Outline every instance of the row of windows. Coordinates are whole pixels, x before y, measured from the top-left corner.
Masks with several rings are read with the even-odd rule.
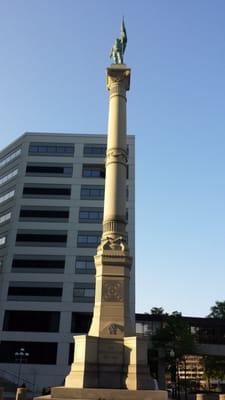
[[[62,198],[69,199],[71,194],[71,187],[64,185],[51,186],[51,185],[46,186],[44,185],[26,184],[23,189],[23,197],[28,198],[32,198],[36,197],[43,198]],[[104,200],[104,185],[81,185],[80,194],[80,200]],[[126,193],[126,200],[128,200],[128,187]],[[1,197],[0,200],[1,203]]]
[[[69,155],[69,156],[74,155],[74,144],[70,143],[66,144],[58,143],[38,143],[32,142],[29,146],[29,155],[58,155],[62,156]],[[94,144],[96,145],[89,144],[85,144],[83,150],[83,155],[87,157],[104,157],[106,153],[106,144]]]
[[[10,310],[6,310],[4,316],[3,331],[22,331],[27,332],[25,331],[36,332],[59,332],[60,312],[50,311],[28,311]]]
[[[77,237],[77,247],[89,247],[87,248],[93,247],[95,248],[100,243],[102,232],[98,232],[92,231],[94,232],[89,231],[85,232],[81,231],[79,231]]]
[[[66,246],[67,238],[67,234],[63,231],[58,231],[58,233],[55,231],[48,231],[48,233],[43,233],[43,231],[36,231],[36,233],[27,230],[27,231],[23,230],[18,232],[16,236],[16,244],[23,246],[49,246],[58,247],[56,246],[64,247]],[[101,239],[102,231],[79,231],[77,235],[77,248],[96,248],[99,243],[100,243]],[[6,242],[6,237],[2,237],[2,245],[4,239]]]
[[[0,341],[0,362],[5,363],[15,363],[15,358],[14,354],[19,351],[20,348],[25,348],[26,352],[28,352],[29,356],[26,362],[32,364],[48,364],[52,365],[56,364],[57,352],[57,348],[58,344],[54,342],[41,342],[9,341]]]
[[[63,165],[43,164],[28,164],[26,168],[26,174],[29,175],[61,176],[71,177],[73,172],[73,167],[70,165]],[[84,164],[83,167],[82,172],[82,176],[88,178],[105,178],[105,165],[103,164]],[[127,179],[128,177],[128,166],[127,168]]]
[[[0,239],[0,246],[4,246],[6,243],[6,238],[7,240],[6,236],[1,236]]]
[[[44,155],[65,156],[69,155],[70,156],[74,155],[74,144],[70,143],[66,144],[58,143],[40,143],[32,142],[29,146],[29,155]],[[85,144],[83,148],[83,156],[86,157],[105,157],[107,148],[106,144]],[[128,145],[127,147],[127,153],[128,151]]]
[[[41,208],[36,209],[34,208],[27,208],[23,207],[20,211],[20,220],[27,220],[40,221],[38,222],[49,220],[53,220],[54,222],[60,220],[63,222],[67,221],[69,217],[69,209],[60,209],[52,207],[51,209]],[[103,219],[103,208],[99,208],[91,207],[89,208],[85,207],[81,207],[79,211],[79,222],[82,223],[90,222],[93,223],[101,223]],[[0,217],[0,224],[5,220],[10,218],[11,212]]]
[[[103,219],[103,208],[89,208],[81,207],[79,211],[79,222],[86,222],[101,223]]]
[[[85,164],[87,165],[83,165],[82,176],[84,177],[101,178],[105,178],[105,165],[97,164],[98,165],[89,164]]]
[[[50,287],[22,287],[13,286],[8,288],[8,298],[9,300],[15,297],[21,296],[36,297],[61,297],[62,295],[62,288]]]
[[[78,256],[76,257],[75,268],[77,273],[94,273],[95,271],[94,259],[93,256]]]
[[[23,220],[29,219],[30,220],[38,220],[40,219],[45,221],[46,220],[56,219],[67,220],[69,217],[69,210],[64,210],[54,209],[54,207],[48,210],[44,209],[28,209],[22,208],[20,211],[20,219]]]
[[[60,312],[56,311],[30,311],[10,310],[6,310],[4,316],[3,330],[6,331],[39,332],[59,332],[60,316]],[[86,313],[73,312],[71,315],[71,333],[87,333],[89,329],[91,323],[92,317],[92,313]]]
[[[0,162],[0,168],[4,167],[6,165],[12,161],[16,158],[21,154],[21,149],[19,149],[14,152],[10,154],[3,158]]]
[[[63,233],[62,234],[46,233],[38,233],[25,232],[21,233],[17,233],[16,238],[16,244],[21,243],[23,244],[28,243],[32,243],[32,245],[38,244],[36,245],[38,245],[42,243],[47,244],[51,244],[57,246],[61,244],[65,244],[67,240],[67,235]]]
[[[84,145],[83,155],[87,157],[105,157],[106,151],[106,144],[97,144],[93,145],[91,144],[88,144]]]
[[[51,185],[47,186],[39,186],[31,185],[33,186],[25,185],[23,189],[23,193],[24,197],[49,197],[53,197],[57,196],[57,198],[69,198],[71,194],[71,188],[68,186],[63,185],[59,186],[52,186],[51,188]]]
[[[59,165],[53,166],[52,164],[46,165],[36,165],[28,164],[26,168],[26,174],[29,175],[37,175],[41,174],[46,175],[58,175],[66,177],[71,177],[73,172],[73,167],[71,166]]]
[[[7,182],[15,177],[18,173],[18,169],[16,169],[12,171],[8,174],[1,177],[0,178],[0,186],[1,186]]]
[[[0,197],[0,204],[12,198],[15,194],[15,190],[13,190],[11,191],[6,193]]]
[[[43,222],[51,220],[57,220],[57,222],[64,222],[68,220],[69,216],[69,210],[62,210],[52,207],[51,210],[43,208],[36,209],[30,208],[28,209],[22,208],[20,212],[20,220],[25,220]],[[79,211],[79,223],[102,223],[103,217],[103,208],[87,207],[81,207]],[[11,212],[0,217],[0,224],[11,217]],[[126,219],[128,222],[128,211],[126,211]]]
[[[82,185],[81,187],[80,196],[81,200],[90,200],[88,199],[95,200],[103,200],[104,198],[104,186],[100,186],[90,185],[91,186]]]
[[[35,256],[35,258],[31,258],[21,255],[22,256],[17,256],[13,259],[12,264],[12,272],[38,272],[36,273],[45,272],[54,272],[52,273],[59,272],[63,272],[64,270],[65,262],[65,258],[60,256],[56,258],[52,256],[48,257],[49,256]]]
[[[46,282],[23,282],[10,282],[8,290],[8,295],[7,299],[10,301],[46,301],[50,302],[61,301],[62,291],[62,283]]]
[[[8,290],[8,295],[7,299],[10,301],[46,301],[48,302],[61,301],[62,293],[63,292],[62,283],[36,282],[10,282]],[[73,290],[73,301],[77,303],[82,302],[93,302],[94,298],[95,290],[95,283],[75,282]]]
[[[64,155],[68,155],[70,156],[74,154],[74,144],[70,144],[52,143],[31,143],[29,147],[29,154],[34,155]]]
[[[31,272],[35,273],[63,273],[65,265],[65,258],[61,256],[57,256],[57,258],[52,256],[35,256],[35,258],[31,258],[21,255],[22,256],[17,256],[13,259],[12,264],[12,272],[23,273]],[[94,260],[93,256],[76,256],[75,265],[75,272],[84,274],[93,273],[95,272]]]
[[[0,218],[0,224],[2,224],[8,221],[9,219],[10,221],[11,216],[11,212],[7,212],[7,213],[1,215]]]

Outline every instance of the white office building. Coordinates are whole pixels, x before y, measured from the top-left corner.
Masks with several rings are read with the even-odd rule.
[[[1,152],[0,159],[0,375],[16,382],[25,380],[30,387],[40,388],[46,386],[60,385],[69,369],[73,354],[73,335],[87,333],[89,327],[94,300],[95,282],[95,271],[93,259],[101,236],[103,211],[106,135],[60,134],[25,133]],[[127,182],[127,234],[131,254],[134,258],[134,136],[128,136],[128,152],[129,156]],[[131,284],[132,302],[134,297],[134,263],[133,261]],[[16,355],[22,347],[24,355]],[[133,302],[130,307],[134,310]]]

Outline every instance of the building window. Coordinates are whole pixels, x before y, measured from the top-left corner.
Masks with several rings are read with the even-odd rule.
[[[49,164],[42,164],[36,165],[32,164],[28,164],[26,170],[26,175],[35,175],[54,176],[58,176],[71,177],[73,172],[73,167],[70,165],[60,165],[58,164],[54,166],[55,165]]]
[[[31,198],[35,197],[44,198],[50,198],[54,197],[59,198],[70,198],[71,192],[71,187],[69,186],[62,186],[64,185],[58,186],[49,185],[47,186],[42,185],[44,186],[25,185],[23,191],[23,197]]]
[[[15,170],[6,175],[5,175],[1,177],[0,178],[0,186],[1,186],[7,182],[15,177],[18,173],[18,169],[15,169]]]
[[[62,156],[60,155],[67,156],[73,156],[74,154],[74,144],[70,144],[52,143],[34,143],[32,142],[29,147],[29,155],[47,155]]]
[[[75,272],[77,273],[84,274],[94,274],[95,272],[94,257],[92,256],[76,256],[75,268]]]
[[[6,201],[7,201],[12,198],[15,194],[15,190],[13,190],[11,191],[6,193],[2,196],[0,198],[0,204]]]
[[[96,208],[92,207],[92,208],[81,207],[79,211],[79,222],[82,223],[102,223],[103,217],[103,208]]]
[[[15,363],[15,358],[14,354],[21,348],[25,348],[29,355],[27,362],[29,364],[56,364],[57,352],[57,343],[53,342],[37,342],[15,341],[0,341],[0,363]]]
[[[91,323],[92,319],[92,313],[82,312],[74,312],[72,313],[71,326],[71,333],[87,334],[90,328]]]
[[[83,156],[86,157],[105,157],[106,153],[106,148],[107,148],[106,144],[86,144],[84,145]]]
[[[61,301],[62,291],[62,283],[46,282],[10,282],[8,290],[8,300],[11,301],[44,301],[48,302]]]
[[[3,331],[11,331],[34,332],[58,332],[59,330],[60,312],[48,311],[28,311],[10,310],[6,310],[5,313],[4,318]]]
[[[85,164],[84,166],[83,164],[83,168],[82,175],[83,177],[94,178],[105,178],[105,166],[100,164]]]
[[[81,188],[80,196],[81,200],[104,200],[104,186],[88,185],[90,186],[84,185],[82,185]]]
[[[4,246],[6,243],[6,236],[1,236],[0,239],[0,247]]]
[[[52,209],[40,208],[37,209],[33,208],[22,208],[20,212],[20,220],[39,221],[39,222],[44,221],[52,221],[57,220],[57,222],[65,222],[68,220],[69,216],[69,210],[62,209],[61,211],[60,209],[53,207],[50,208]]]
[[[2,224],[8,221],[9,219],[10,221],[11,216],[11,212],[7,212],[7,213],[1,215],[0,218],[0,224]]]
[[[16,158],[21,154],[21,149],[19,149],[14,152],[3,158],[0,162],[0,168],[4,167],[6,165],[12,161]]]
[[[94,300],[95,291],[95,287],[94,283],[82,283],[78,282],[80,283],[74,283],[73,297],[73,301],[78,303],[81,302],[93,302]]]
[[[88,231],[80,231],[78,232],[77,241],[77,247],[81,248],[83,247],[88,248],[92,248],[92,247],[96,248],[99,243],[100,243],[101,237],[102,232]]]
[[[12,264],[12,272],[21,273],[63,273],[65,265],[65,256],[43,256],[39,255],[33,256],[18,255],[13,258]]]
[[[49,231],[45,233],[36,231],[36,233],[31,232],[27,231],[20,231],[17,233],[16,240],[16,244],[24,245],[39,246],[58,246],[65,247],[66,245],[67,238],[67,234],[63,232],[56,234],[56,231]]]

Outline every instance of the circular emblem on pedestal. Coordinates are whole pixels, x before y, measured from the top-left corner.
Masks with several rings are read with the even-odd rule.
[[[108,280],[103,282],[103,299],[104,301],[113,302],[122,302],[123,300],[123,283],[119,281],[112,280]]]

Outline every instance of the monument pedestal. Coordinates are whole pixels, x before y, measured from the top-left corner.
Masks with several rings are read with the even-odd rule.
[[[149,373],[149,368],[147,362],[147,340],[136,337],[125,337],[122,339],[108,339],[90,336],[79,336],[75,337],[75,344],[76,348],[74,357],[74,361],[71,367],[71,370],[65,381],[65,388],[102,388],[125,389],[135,390],[140,389],[154,389],[154,382]]]

